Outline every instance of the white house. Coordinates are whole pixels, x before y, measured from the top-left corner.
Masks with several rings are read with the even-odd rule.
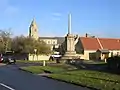
[[[120,55],[120,39],[110,38],[102,38],[88,37],[80,37],[80,42],[81,40],[82,47],[84,51],[82,57],[87,60],[94,59],[102,59],[103,60],[111,56],[116,55]]]

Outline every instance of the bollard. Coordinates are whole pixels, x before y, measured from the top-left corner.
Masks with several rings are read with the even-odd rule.
[[[105,57],[105,63],[107,63],[107,59]]]
[[[45,60],[43,60],[43,66],[45,66]]]

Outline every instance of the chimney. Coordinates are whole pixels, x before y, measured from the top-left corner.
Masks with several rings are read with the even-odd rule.
[[[86,33],[85,37],[88,37],[88,34]]]

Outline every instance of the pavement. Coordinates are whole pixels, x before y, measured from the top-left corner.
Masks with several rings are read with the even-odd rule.
[[[40,76],[41,75],[36,75],[23,71],[22,71],[18,69],[21,65],[2,65],[4,66],[0,66],[0,90],[91,90],[89,89],[84,87],[78,86],[71,84],[67,84],[69,83],[62,82],[55,80]]]
[[[0,66],[3,66],[7,64],[1,63],[0,62]]]

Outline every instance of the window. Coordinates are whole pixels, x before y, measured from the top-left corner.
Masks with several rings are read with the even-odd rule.
[[[53,41],[53,44],[55,44],[55,41]]]
[[[50,44],[50,41],[48,41],[48,44]]]

